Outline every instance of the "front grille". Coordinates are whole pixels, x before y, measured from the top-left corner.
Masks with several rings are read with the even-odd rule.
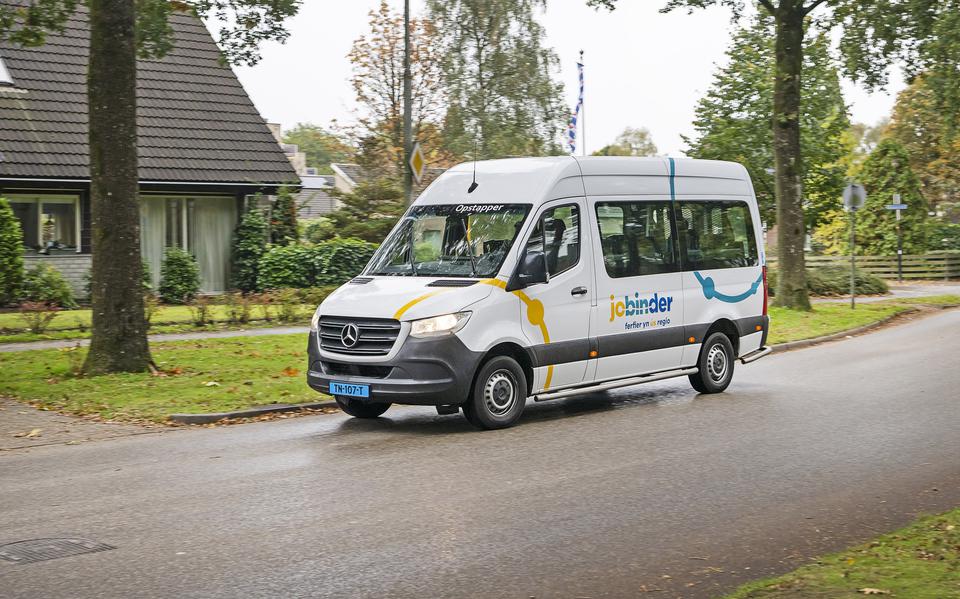
[[[355,318],[332,316],[321,316],[319,323],[320,345],[323,350],[342,354],[375,356],[389,354],[400,333],[400,324],[397,320],[389,319]],[[342,337],[343,328],[350,324],[356,325],[359,333],[356,343],[350,347],[345,346]]]
[[[385,378],[389,375],[393,368],[390,366],[384,366],[364,364],[349,364],[323,361],[322,366],[325,373],[335,375],[346,375],[363,377],[368,378]]]

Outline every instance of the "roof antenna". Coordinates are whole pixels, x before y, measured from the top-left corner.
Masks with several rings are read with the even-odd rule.
[[[473,179],[467,191],[468,195],[474,191],[478,188],[478,184],[476,180],[476,167],[478,155],[478,140],[475,136],[475,147],[473,165]]]

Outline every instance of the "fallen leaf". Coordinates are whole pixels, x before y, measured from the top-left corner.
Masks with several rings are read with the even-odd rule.
[[[290,367],[286,367],[282,372],[285,376],[293,377],[299,374],[299,370],[295,368]]]
[[[866,587],[868,588],[860,588],[857,592],[867,595],[885,595],[890,594],[890,591],[881,589]]]
[[[208,387],[217,387],[221,384],[215,381],[208,381],[210,382],[205,382],[204,381],[203,386]]]
[[[27,432],[16,433],[12,436],[19,438],[35,438],[40,436],[42,429],[38,428],[35,428]]]

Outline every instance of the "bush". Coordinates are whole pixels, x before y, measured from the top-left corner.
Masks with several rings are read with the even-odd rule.
[[[273,203],[270,227],[270,236],[272,244],[281,245],[288,245],[299,241],[299,233],[297,223],[297,208],[294,196],[286,186],[280,188]]]
[[[336,287],[330,286],[332,287],[312,287],[300,289],[297,290],[301,303],[311,306],[319,306],[332,292],[336,290]]]
[[[155,294],[146,292],[144,294],[144,317],[147,327],[150,328],[152,319],[155,315],[159,308],[159,300]]]
[[[377,248],[374,244],[355,239],[335,239],[315,244],[306,245],[272,246],[261,260],[259,267],[259,284],[262,289],[301,288],[340,285],[360,273]]]
[[[235,324],[247,324],[251,320],[252,302],[250,296],[234,292],[226,294],[223,298],[228,322]]]
[[[807,286],[810,294],[820,296],[831,296],[848,295],[850,290],[850,269],[837,265],[807,269]],[[889,289],[885,281],[876,276],[858,269],[855,272],[855,285],[856,293],[860,295],[873,295],[887,293]],[[775,293],[778,273],[776,270],[768,267],[768,283],[771,297]]]
[[[310,221],[300,221],[306,223],[303,229],[303,238],[306,242],[313,243],[317,243],[335,238],[336,236],[336,227],[330,219],[324,217],[320,217]]]
[[[268,224],[262,213],[254,202],[251,208],[243,215],[234,232],[232,244],[232,268],[231,272],[232,286],[246,293],[258,291],[258,273],[259,263],[267,248]]]
[[[159,295],[164,302],[171,304],[185,304],[190,302],[197,294],[200,288],[200,281],[199,268],[195,258],[185,250],[174,247],[165,250],[161,273]]]
[[[191,315],[191,320],[194,326],[201,327],[205,326],[213,322],[211,315],[211,303],[208,297],[197,297],[189,304],[189,308]]]
[[[22,289],[24,273],[23,254],[23,239],[20,224],[6,200],[0,197],[0,306],[7,305],[16,301],[19,297]]]
[[[44,262],[40,262],[24,275],[23,292],[23,299],[28,302],[41,302],[68,309],[77,307],[72,289],[67,282],[56,268]]]
[[[61,308],[53,303],[41,301],[25,301],[20,306],[20,313],[28,328],[31,332],[38,335],[44,333]]]
[[[289,323],[296,322],[300,317],[302,309],[300,297],[296,289],[283,289],[277,290],[274,294],[275,301],[277,308],[277,317],[280,322],[285,323]]]

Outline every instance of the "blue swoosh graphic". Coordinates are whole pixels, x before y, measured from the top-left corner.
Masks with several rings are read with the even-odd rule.
[[[715,283],[710,276],[705,277],[695,270],[694,274],[701,285],[705,298],[709,300],[714,298],[727,303],[737,303],[745,300],[756,293],[762,284],[762,273],[755,282],[753,282],[748,290],[738,295],[728,295],[720,293],[716,290]]]

